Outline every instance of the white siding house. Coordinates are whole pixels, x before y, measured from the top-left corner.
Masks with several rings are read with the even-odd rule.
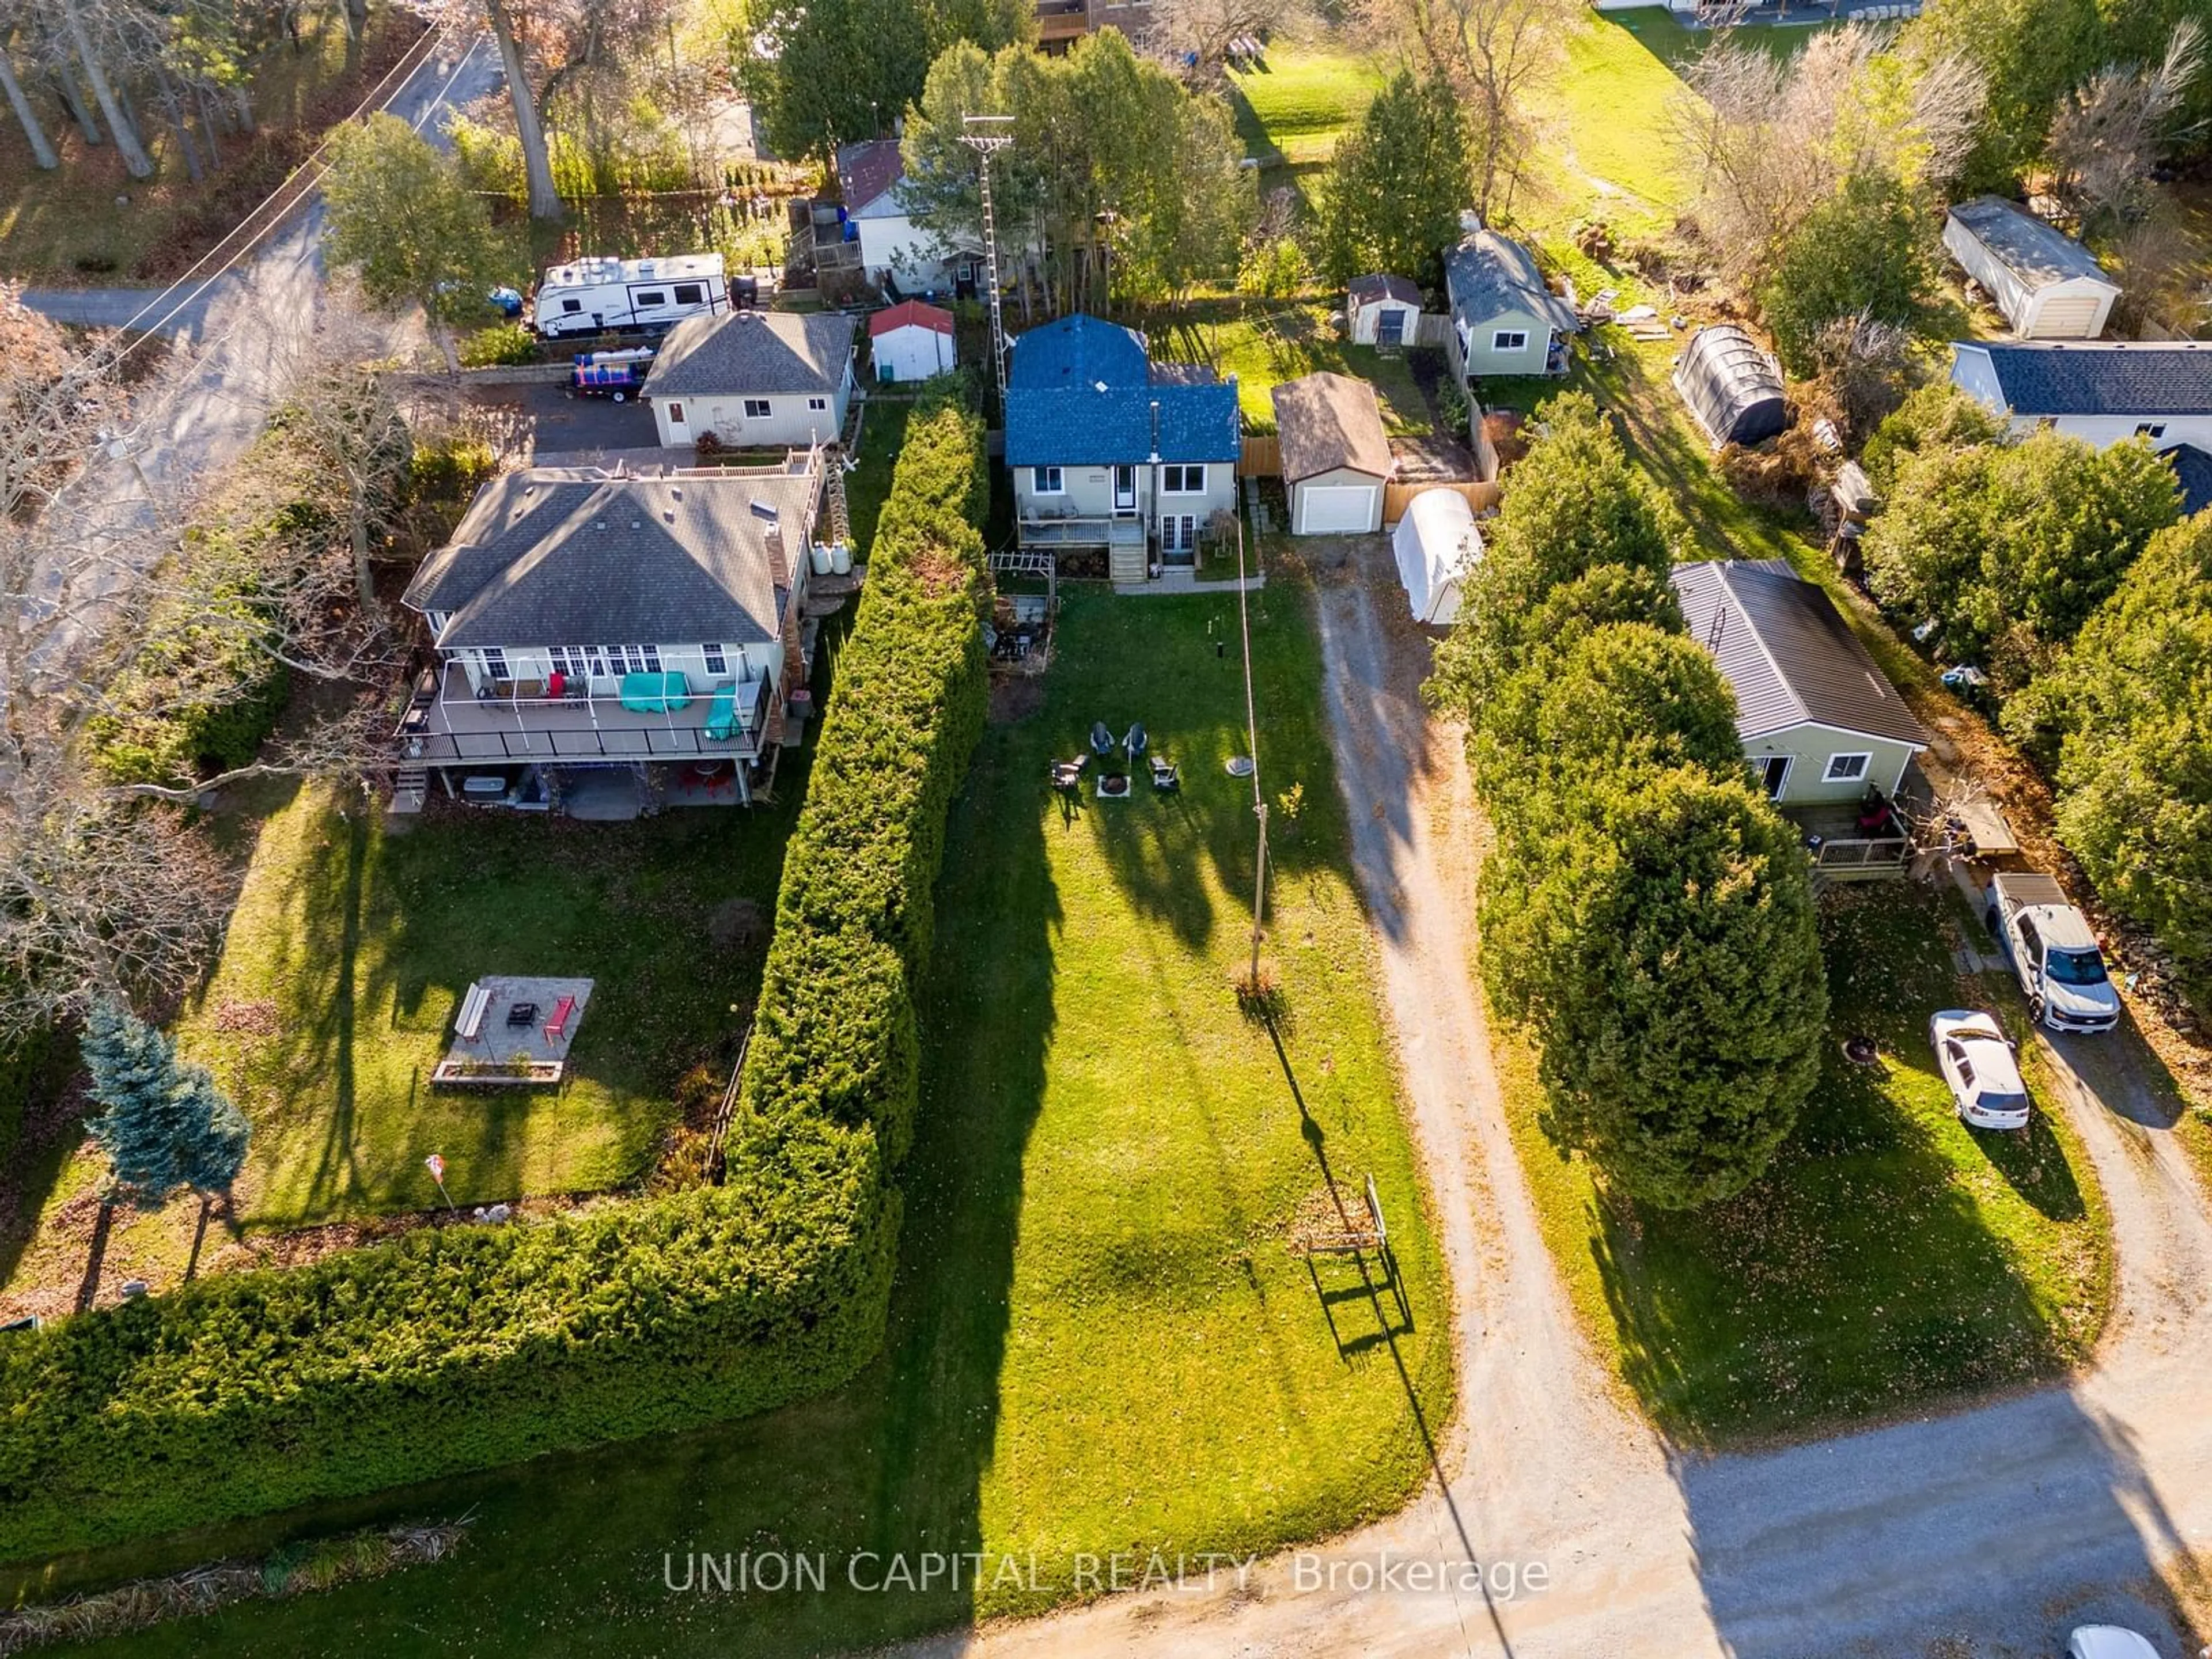
[[[875,314],[869,319],[872,369],[877,381],[885,383],[915,383],[950,371],[955,365],[955,319],[951,313],[910,299]]]
[[[750,799],[753,769],[781,738],[789,665],[799,659],[799,622],[827,476],[821,451],[760,468],[695,470],[647,478],[590,469],[538,468],[505,474],[483,486],[447,544],[422,562],[404,599],[428,625],[439,662],[419,683],[397,737],[402,768],[443,776],[451,793],[456,775],[565,775],[608,768],[720,769],[736,800]]]
[[[2022,339],[2094,339],[2102,333],[2120,290],[2085,247],[2047,222],[2009,202],[1986,195],[1951,208],[1943,231],[1944,244],[1969,276],[1984,289]]]
[[[745,310],[692,319],[673,331],[656,356],[640,395],[650,404],[663,447],[689,446],[710,434],[725,447],[800,449],[836,441],[841,435],[854,386],[853,357],[855,325],[852,319],[833,313],[804,314]]]
[[[2047,426],[2103,448],[2134,437],[2143,438],[2161,453],[2185,444],[2212,450],[2212,343],[2181,342],[2163,343],[2020,344],[1954,343],[1952,381],[2003,420],[2016,435]]]

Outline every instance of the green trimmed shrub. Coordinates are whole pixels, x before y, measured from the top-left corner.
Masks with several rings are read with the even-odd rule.
[[[474,331],[460,343],[458,355],[464,368],[529,365],[538,361],[538,339],[520,320],[506,319]]]

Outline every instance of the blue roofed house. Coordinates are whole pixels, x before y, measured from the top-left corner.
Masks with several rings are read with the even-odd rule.
[[[1018,542],[1024,549],[1105,550],[1116,582],[1143,580],[1155,552],[1163,565],[1194,563],[1198,539],[1213,513],[1233,509],[1241,436],[1237,386],[1196,365],[1152,363],[1142,335],[1098,318],[1077,313],[1028,331],[1012,342],[1007,381],[1005,455],[1015,484]]]

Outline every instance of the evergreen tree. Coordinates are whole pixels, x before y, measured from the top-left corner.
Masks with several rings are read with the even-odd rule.
[[[117,1197],[143,1209],[158,1208],[181,1186],[210,1194],[228,1190],[242,1166],[250,1133],[246,1121],[204,1066],[178,1061],[171,1039],[115,1001],[104,1000],[92,1009],[82,1040],[82,1053],[92,1079],[92,1096],[103,1109],[89,1132],[110,1161],[112,1189]]]
[[[1662,1208],[1686,1208],[1731,1196],[1758,1179],[1790,1133],[1818,1075],[1827,1000],[1808,866],[1796,832],[1742,780],[1719,781],[1697,767],[1661,772],[1637,767],[1592,777],[1559,832],[1484,871],[1481,917],[1486,981],[1504,1010],[1528,1023],[1539,1040],[1547,1097],[1543,1127],[1556,1142],[1581,1151],[1626,1192]]]
[[[1884,173],[1863,171],[1848,178],[1836,193],[1814,206],[1785,232],[1772,270],[1759,290],[1759,305],[1783,364],[1795,375],[1809,378],[1828,365],[1822,362],[1822,343],[1832,323],[1863,319],[1911,330],[1923,319],[1936,287],[1937,243],[1932,222],[1902,183]]]
[[[104,1000],[92,1008],[82,1041],[82,1054],[91,1076],[93,1097],[104,1109],[90,1126],[91,1135],[110,1161],[112,1185],[118,1195],[143,1208],[158,1208],[183,1181],[179,1153],[186,1140],[191,1105],[180,1097],[173,1047],[169,1038],[115,1001]]]
[[[1419,80],[1402,69],[1370,105],[1358,127],[1339,143],[1324,190],[1321,219],[1325,268],[1336,285],[1371,271],[1405,276],[1432,289],[1441,284],[1443,254],[1459,240],[1459,213],[1469,200],[1471,167],[1463,120],[1450,84],[1439,75]]]

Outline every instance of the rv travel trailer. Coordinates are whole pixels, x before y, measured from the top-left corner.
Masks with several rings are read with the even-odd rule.
[[[729,301],[722,255],[712,252],[629,261],[604,257],[582,258],[547,270],[534,296],[533,326],[544,337],[634,330],[664,331],[691,315],[728,309]]]

